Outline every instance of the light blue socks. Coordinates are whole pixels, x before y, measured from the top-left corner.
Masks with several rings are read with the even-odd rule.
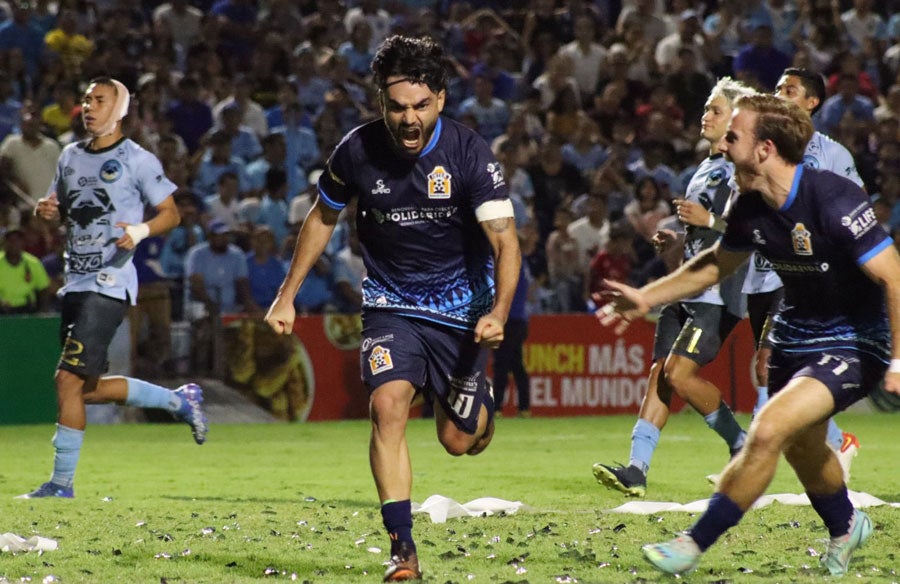
[[[72,487],[76,468],[80,455],[80,451],[84,437],[84,431],[71,428],[57,424],[57,430],[53,438],[52,443],[55,449],[54,468],[51,478],[51,482],[62,487]]]
[[[181,399],[176,393],[168,389],[139,379],[126,377],[128,388],[128,394],[125,404],[131,406],[146,408],[153,408],[162,409],[171,412],[177,412],[181,404]]]
[[[768,388],[765,386],[757,386],[756,388],[758,395],[757,403],[754,407],[752,414],[755,418],[756,415],[768,401],[769,398],[768,393]]]
[[[837,425],[832,417],[829,421],[827,431],[826,441],[834,450],[839,451],[843,444],[843,432]]]
[[[723,400],[717,410],[703,417],[708,426],[721,436],[732,452],[741,448],[743,445],[746,434],[741,428],[734,417],[732,412]]]
[[[659,441],[660,433],[660,429],[647,420],[639,418],[633,428],[631,452],[629,464],[637,467],[646,475],[649,469],[651,459]]]

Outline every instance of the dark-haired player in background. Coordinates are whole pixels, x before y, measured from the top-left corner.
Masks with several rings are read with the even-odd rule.
[[[464,125],[440,116],[446,97],[447,69],[442,47],[429,38],[392,36],[383,42],[371,64],[384,118],[364,125],[347,134],[332,154],[319,182],[318,197],[301,230],[288,273],[265,319],[278,333],[291,334],[295,317],[293,299],[306,276],[328,242],[341,210],[354,198],[358,200],[356,220],[367,276],[363,283],[363,331],[361,349],[363,379],[370,392],[371,437],[370,462],[379,497],[384,524],[391,539],[391,559],[384,581],[419,579],[421,574],[412,533],[410,501],[412,473],[405,433],[410,407],[420,396],[434,403],[438,439],[452,455],[477,454],[486,448],[493,435],[493,401],[485,374],[487,349],[499,346],[519,275],[520,257],[511,204],[501,169],[484,140]]]
[[[158,159],[122,134],[121,119],[127,114],[130,97],[126,86],[114,79],[106,77],[92,80],[82,100],[82,116],[89,138],[67,146],[60,155],[56,176],[47,196],[39,201],[34,214],[51,223],[63,222],[66,228],[65,283],[58,294],[62,296],[61,335],[63,347],[55,378],[59,413],[56,433],[52,441],[55,449],[54,469],[50,480],[21,498],[74,497],[73,482],[86,427],[85,404],[117,403],[140,407],[165,409],[191,426],[196,443],[201,444],[206,440],[207,421],[202,409],[203,395],[199,386],[191,383],[173,391],[136,378],[106,375],[108,347],[130,304],[136,303],[138,289],[137,274],[132,259],[136,245],[143,239],[169,231],[179,223],[179,214],[171,195],[177,187],[164,174]],[[157,215],[143,223],[145,205],[154,206]]]

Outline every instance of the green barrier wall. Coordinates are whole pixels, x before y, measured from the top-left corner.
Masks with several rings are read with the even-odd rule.
[[[59,335],[60,320],[58,316],[0,316],[0,425],[18,424],[51,423],[56,421],[56,402],[53,376],[60,352]]]

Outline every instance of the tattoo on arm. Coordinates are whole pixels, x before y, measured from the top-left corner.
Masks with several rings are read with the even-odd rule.
[[[486,222],[488,229],[496,233],[501,233],[505,231],[509,226],[511,219],[512,218],[506,217],[503,218],[493,219]]]

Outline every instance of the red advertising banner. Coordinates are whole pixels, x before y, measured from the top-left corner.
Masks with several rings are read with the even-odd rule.
[[[651,361],[655,324],[648,321],[634,322],[621,337],[600,325],[592,315],[573,314],[569,315],[538,315],[530,318],[529,335],[523,351],[526,370],[530,373],[531,415],[546,416],[601,415],[637,413],[647,388],[647,377]],[[716,360],[701,370],[701,375],[718,387],[727,403],[741,411],[751,411],[757,397],[749,376],[753,347],[752,336],[747,322],[742,322],[727,340]],[[515,415],[515,387],[510,379],[503,410],[506,415]],[[676,398],[673,402],[673,410],[678,411],[684,404]]]
[[[269,405],[275,412],[289,412],[282,418],[301,420],[327,420],[365,418],[368,414],[368,395],[360,379],[359,349],[361,326],[359,315],[317,315],[296,318],[293,337],[270,338],[264,324],[241,319],[226,321],[229,380]],[[636,414],[646,391],[655,324],[647,321],[635,322],[622,337],[601,326],[591,314],[539,315],[531,318],[528,339],[524,348],[525,365],[530,374],[531,413],[535,416],[556,416]],[[701,370],[701,375],[719,388],[726,402],[737,411],[751,411],[757,397],[749,376],[753,345],[748,323],[744,320],[729,337],[716,360]],[[511,378],[503,410],[506,415],[515,415],[515,388]],[[684,404],[675,397],[672,410],[679,410]]]

